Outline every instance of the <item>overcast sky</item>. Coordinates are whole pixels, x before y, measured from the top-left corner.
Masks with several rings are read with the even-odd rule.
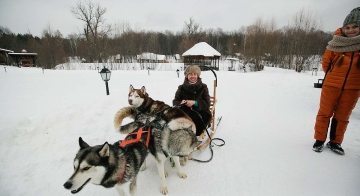
[[[215,28],[221,28],[225,31],[230,31],[237,30],[242,26],[248,26],[254,23],[256,19],[261,18],[265,21],[269,21],[273,18],[277,24],[277,28],[281,28],[291,22],[295,14],[302,9],[309,11],[322,22],[322,29],[326,31],[332,31],[341,26],[348,13],[354,8],[360,6],[359,0],[247,0],[100,0],[92,0],[93,3],[98,3],[107,9],[105,15],[106,23],[113,24],[120,24],[124,22],[129,23],[132,29],[151,31],[162,31],[169,30],[173,32],[177,32],[182,30],[185,21],[189,21],[191,16],[204,29]],[[30,33],[37,36],[41,36],[42,31],[50,25],[52,30],[59,30],[65,38],[68,34],[75,33],[79,33],[83,27],[83,23],[75,18],[70,11],[71,7],[75,7],[77,0],[0,0],[0,26],[8,28],[14,33]]]

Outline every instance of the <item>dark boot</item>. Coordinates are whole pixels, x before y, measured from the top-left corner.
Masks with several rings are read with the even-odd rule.
[[[313,146],[313,151],[318,152],[319,152],[319,153],[323,151],[324,143],[324,141],[322,141],[316,140],[316,141]]]
[[[328,142],[327,145],[328,149],[329,148],[334,152],[341,155],[344,155],[345,153],[341,146],[341,144],[334,143],[332,142]]]

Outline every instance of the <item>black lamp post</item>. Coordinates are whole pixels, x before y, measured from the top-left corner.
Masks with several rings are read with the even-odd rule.
[[[109,94],[108,82],[110,79],[111,75],[111,71],[108,69],[104,67],[100,72],[100,74],[102,78],[103,81],[105,81],[106,86],[106,90],[108,96]]]

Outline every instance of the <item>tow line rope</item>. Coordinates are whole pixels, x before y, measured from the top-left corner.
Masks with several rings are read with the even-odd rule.
[[[211,138],[208,129],[205,129],[207,134],[210,139],[209,149],[211,154],[209,159],[207,160],[201,160],[193,158],[188,159],[191,160],[198,162],[205,163],[210,162],[213,158],[213,151],[212,147],[215,146],[216,146],[220,147],[225,145],[225,141],[223,139],[219,138]],[[156,121],[158,117],[157,114],[165,110],[176,107],[180,107],[183,105],[176,105],[174,106],[170,106],[158,111],[152,115],[155,119],[145,124],[147,125],[151,124],[150,125],[161,130],[164,128],[162,126],[158,127],[157,124],[154,123],[154,121]],[[197,111],[192,109],[192,111],[196,112],[197,114],[200,118],[205,128],[206,126],[201,116]],[[216,144],[214,141],[217,140],[223,142],[220,144]],[[217,123],[216,128],[217,128],[221,120],[221,117]],[[194,152],[199,150],[195,150],[192,152]]]
[[[206,163],[210,162],[213,158],[213,153],[214,155],[212,147],[215,146],[216,146],[220,147],[225,145],[225,141],[223,139],[219,138],[211,138],[210,134],[209,133],[207,128],[206,131],[207,134],[210,139],[209,147],[210,151],[210,155],[211,154],[209,159],[207,160],[201,160],[193,158],[189,159],[197,162]],[[221,144],[217,144],[213,141],[216,140],[222,141],[222,143]],[[199,115],[202,121],[203,121],[202,118],[201,116],[197,111],[193,110],[194,111]],[[221,120],[221,118],[220,118],[216,126],[216,128],[217,128]],[[196,149],[194,152],[197,151]],[[204,124],[205,126],[205,123],[203,122]]]
[[[213,151],[212,147],[215,146],[216,146],[220,147],[225,145],[225,141],[223,139],[219,138],[211,138],[211,137],[207,128],[205,129],[207,134],[210,139],[209,147],[210,151],[211,154],[209,159],[207,160],[201,160],[193,158],[188,159],[191,160],[198,162],[205,163],[210,162],[213,158]],[[205,128],[206,126],[200,114],[200,113],[195,110],[191,109],[193,111],[197,113],[197,114],[200,118]],[[223,142],[221,144],[217,144],[213,141],[216,140]],[[217,123],[216,128],[217,128],[222,118],[221,117]],[[172,107],[180,107],[185,104],[181,104],[183,105],[177,105]],[[195,150],[193,152],[197,151],[199,150]]]

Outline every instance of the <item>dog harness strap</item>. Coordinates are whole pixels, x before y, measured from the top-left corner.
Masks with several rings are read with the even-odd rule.
[[[151,132],[149,127],[146,127],[147,135],[146,143],[145,144],[148,149],[150,138],[150,134]]]
[[[164,108],[154,113],[152,116],[156,116],[157,118],[157,114],[159,114],[158,118],[159,117],[162,115],[160,113],[166,110],[171,108],[169,105],[168,107],[164,107]],[[156,111],[156,110],[155,109],[155,111]]]
[[[141,138],[142,134],[147,132],[146,146],[147,148],[149,143],[150,137],[150,132],[151,134],[149,127],[145,126],[147,127],[140,127],[137,132],[128,134],[128,135],[132,134],[136,134],[136,138],[135,139],[125,140],[127,139],[122,140],[122,141],[119,146],[123,148],[125,148],[127,145],[132,144],[138,142],[142,141],[141,140]]]
[[[165,150],[162,150],[164,154],[166,157],[166,158],[170,156],[169,155]]]
[[[134,143],[140,141],[142,132],[142,126],[137,132],[128,134],[128,135],[133,134],[137,134],[136,138],[134,139],[127,140],[125,139],[121,142],[120,147],[125,148],[126,145]]]
[[[117,184],[120,184],[123,179],[126,169],[126,160],[125,158],[124,164],[124,168],[117,182]]]

